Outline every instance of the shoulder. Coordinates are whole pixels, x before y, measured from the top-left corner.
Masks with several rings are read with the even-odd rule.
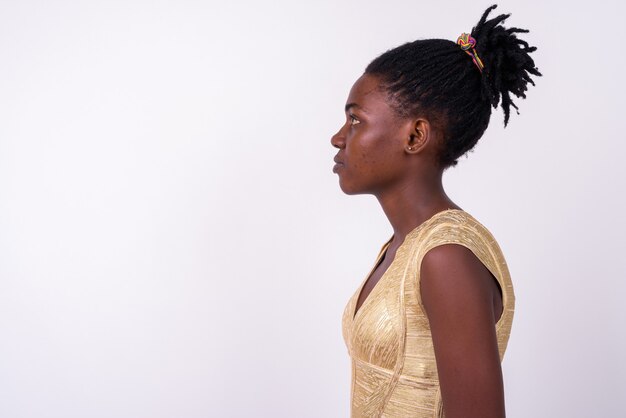
[[[424,232],[420,272],[420,282],[422,302],[427,310],[431,305],[445,306],[447,302],[456,307],[485,306],[485,302],[493,297],[494,279],[492,272],[496,264],[492,259],[494,239],[490,232],[472,216],[465,211],[456,210],[445,212],[436,217]]]
[[[422,233],[423,238],[434,240],[441,239],[456,239],[467,238],[474,239],[480,236],[491,236],[490,232],[470,214],[462,210],[454,209],[441,212],[432,217],[424,226]]]
[[[430,264],[435,263],[440,259],[449,260],[453,259],[460,263],[475,263],[482,262],[493,272],[495,266],[499,264],[501,252],[496,240],[489,230],[468,213],[462,210],[448,210],[433,216],[413,238],[412,244],[419,264],[428,255],[426,262]],[[445,244],[458,244],[457,248]],[[437,249],[440,245],[446,247]]]
[[[490,299],[492,294],[492,277],[489,270],[470,248],[456,243],[447,243],[432,248],[423,257],[420,270],[422,300],[424,304],[428,306],[428,301],[435,298],[438,303],[443,299],[448,299],[453,303],[463,301],[465,306],[472,300],[476,302],[485,299]]]

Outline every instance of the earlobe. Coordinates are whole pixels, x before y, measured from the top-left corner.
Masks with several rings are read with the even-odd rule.
[[[421,148],[421,144],[419,140],[416,139],[414,135],[411,135],[408,140],[408,142],[405,148],[407,152],[411,153],[415,153]]]

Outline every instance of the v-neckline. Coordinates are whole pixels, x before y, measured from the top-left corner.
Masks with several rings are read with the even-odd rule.
[[[396,254],[394,254],[394,258],[387,268],[380,277],[376,283],[372,288],[367,296],[359,308],[357,310],[358,301],[365,286],[368,281],[371,277],[373,273],[378,267],[381,263],[383,259],[387,256],[387,252],[390,244],[394,237],[393,235],[382,247],[377,258],[369,272],[360,286],[358,290],[354,306],[352,318],[353,322],[354,322],[359,314],[370,298],[370,297],[388,271],[395,260],[398,251],[400,247],[396,250]]]
[[[356,299],[354,303],[354,308],[352,311],[352,323],[354,324],[368,302],[371,298],[373,292],[378,288],[380,283],[385,277],[397,259],[398,253],[407,241],[407,239],[426,224],[444,213],[457,211],[462,212],[466,212],[462,209],[451,208],[436,213],[409,232],[406,235],[403,241],[397,248],[393,259],[371,290],[357,311],[358,300],[363,290],[363,289],[373,273],[381,262],[383,257],[386,257],[389,246],[394,237],[394,235],[383,245],[373,266],[360,286],[356,295]]]

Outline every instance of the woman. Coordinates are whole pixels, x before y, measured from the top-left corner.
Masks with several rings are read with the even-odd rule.
[[[338,174],[341,189],[347,194],[374,194],[393,227],[393,237],[384,244],[370,273],[346,306],[343,318],[343,332],[352,362],[351,412],[353,417],[418,417],[485,418],[505,416],[501,362],[508,340],[514,311],[514,293],[506,263],[498,244],[488,230],[447,196],[442,185],[442,171],[457,164],[457,159],[473,148],[488,126],[492,108],[501,103],[507,125],[513,96],[524,97],[531,75],[541,76],[529,54],[536,49],[514,35],[528,31],[515,28],[505,29],[502,25],[508,14],[485,20],[495,5],[486,10],[470,35],[464,34],[455,42],[440,39],[419,40],[388,51],[371,62],[352,88],[345,107],[346,122],[330,141],[338,150],[333,171]]]

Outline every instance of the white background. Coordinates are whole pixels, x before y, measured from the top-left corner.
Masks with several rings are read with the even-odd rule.
[[[156,1],[0,1],[0,417],[147,417],[347,417],[349,412],[350,363],[341,334],[341,312],[392,232],[374,197],[342,195],[332,171],[330,137],[344,121],[343,106],[351,85],[370,60],[387,49],[417,38],[439,37],[454,40],[461,32],[470,30],[490,2],[320,1],[301,3],[286,0],[266,2]],[[592,2],[502,1],[496,12],[512,12],[507,24],[532,29],[524,38],[540,48],[533,56],[543,74],[505,130],[499,110],[477,148],[444,178],[449,196],[491,230],[504,250],[515,285],[518,305],[504,365],[508,417],[619,417],[626,408],[624,311],[625,149],[623,2]]]

